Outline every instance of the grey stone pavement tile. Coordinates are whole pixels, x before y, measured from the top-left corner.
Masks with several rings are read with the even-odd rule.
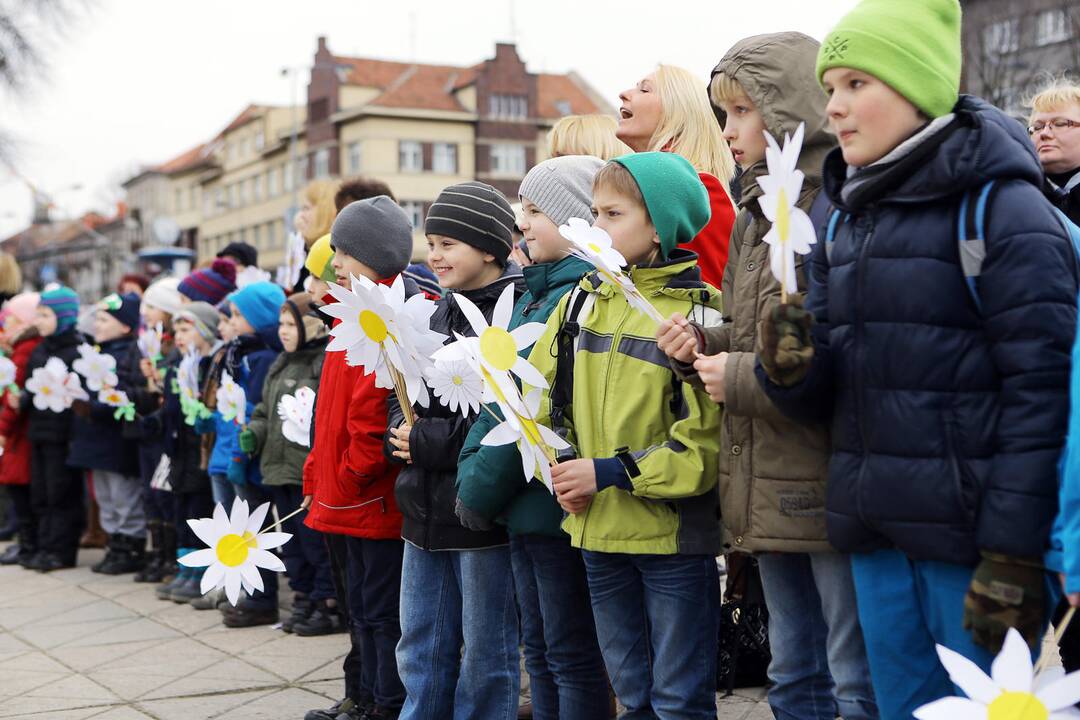
[[[346,634],[317,638],[300,638],[269,627],[228,629],[222,625],[220,613],[157,600],[152,585],[132,583],[131,576],[105,577],[90,572],[89,566],[101,558],[102,551],[82,551],[78,567],[44,575],[13,567],[0,567],[0,720],[299,720],[309,709],[329,707],[342,693],[341,662],[349,647]],[[750,689],[718,701],[719,720],[763,720],[772,716],[761,689]]]

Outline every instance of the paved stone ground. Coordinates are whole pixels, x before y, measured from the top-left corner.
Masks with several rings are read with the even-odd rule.
[[[9,720],[199,720],[215,718],[234,720],[299,720],[310,708],[330,706],[342,690],[341,660],[346,650],[346,635],[302,639],[267,627],[230,630],[221,625],[219,613],[156,600],[152,586],[133,583],[130,576],[109,577],[92,574],[88,567],[101,558],[101,551],[82,551],[78,567],[45,575],[15,567],[0,567],[0,719]],[[760,688],[721,700],[718,717],[727,720],[763,720],[772,717]]]

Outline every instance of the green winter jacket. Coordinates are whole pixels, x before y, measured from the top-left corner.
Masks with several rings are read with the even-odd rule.
[[[457,481],[458,497],[465,506],[484,517],[505,524],[510,532],[516,534],[542,534],[557,537],[566,537],[560,527],[564,513],[548,489],[540,481],[526,482],[520,468],[520,455],[516,445],[482,446],[480,441],[497,424],[492,416],[483,412],[470,430],[459,458]],[[561,298],[567,294],[592,267],[587,263],[574,257],[566,257],[558,262],[527,266],[523,270],[527,290],[517,302],[510,325],[511,329],[530,322],[546,322]]]
[[[582,279],[579,288],[565,296],[547,322],[547,328],[528,358],[553,384],[558,364],[553,349],[569,308],[579,292],[589,293],[577,318],[582,328],[575,341],[571,399],[560,422],[551,422],[551,393],[545,394],[537,419],[567,438],[581,458],[612,458],[625,448],[629,450],[640,472],[630,480],[634,491],[609,486],[595,495],[585,512],[567,516],[562,525],[575,547],[590,551],[637,554],[718,554],[721,549],[720,512],[717,488],[718,438],[721,410],[705,393],[679,381],[655,341],[656,322],[629,306],[624,295],[591,274]],[[664,317],[678,311],[707,327],[720,321],[720,292],[701,281],[695,253],[677,249],[669,260],[655,266],[631,268],[628,275]]]
[[[317,392],[328,338],[324,336],[309,342],[297,351],[281,353],[268,370],[263,389],[262,399],[253,412],[248,428],[255,435],[256,447],[253,455],[259,456],[263,485],[302,485],[303,468],[310,449],[285,439],[282,433],[282,421],[277,412],[277,406],[283,395],[295,393],[298,388],[306,386]]]

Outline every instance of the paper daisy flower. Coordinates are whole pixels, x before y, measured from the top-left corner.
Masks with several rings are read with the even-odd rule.
[[[33,404],[36,409],[41,411],[48,410],[59,413],[67,409],[71,404],[67,397],[67,390],[65,385],[68,374],[68,369],[65,363],[58,358],[54,357],[48,360],[45,366],[35,369],[26,383],[26,390],[33,394]]]
[[[603,279],[623,292],[628,302],[634,309],[659,322],[665,318],[656,309],[641,293],[623,270],[627,263],[623,255],[614,248],[610,236],[601,228],[590,225],[587,221],[579,218],[570,218],[567,224],[560,226],[559,231],[571,244],[570,254],[583,260],[595,267]]]
[[[537,415],[541,401],[541,389],[532,389],[524,398],[526,413],[517,416],[517,424],[505,421],[494,428],[481,440],[482,445],[493,446],[516,443],[521,457],[524,476],[528,482],[539,475],[547,488],[552,492],[552,483],[550,469],[550,460],[552,453],[548,454],[547,449],[564,449],[570,447],[568,443],[550,429],[537,423],[534,419]]]
[[[479,413],[483,394],[483,382],[481,377],[465,359],[454,359],[452,360],[437,360],[427,370],[425,375],[434,395],[444,405],[452,411],[460,411],[467,415],[467,409],[474,413]]]
[[[282,421],[282,434],[287,440],[306,447],[310,447],[310,430],[315,398],[315,392],[309,387],[301,387],[292,395],[287,394],[283,395],[277,406],[277,412]]]
[[[90,399],[90,397],[84,388],[80,376],[74,372],[69,372],[64,379],[63,386],[65,397],[66,407],[70,407],[75,400],[81,400],[85,401]]]
[[[795,264],[795,254],[808,254],[816,240],[816,231],[808,215],[797,206],[804,180],[804,173],[797,168],[804,132],[804,124],[800,123],[793,136],[785,135],[782,149],[768,132],[763,131],[767,142],[766,157],[768,174],[759,178],[758,182],[764,194],[758,200],[763,214],[773,225],[763,240],[770,245],[770,269],[781,285],[784,292],[793,294],[798,291]]]
[[[178,559],[179,563],[188,567],[206,567],[199,590],[204,595],[213,589],[224,587],[229,601],[234,606],[239,602],[241,588],[249,592],[265,590],[258,568],[282,573],[286,568],[281,560],[268,550],[281,546],[292,537],[290,533],[278,532],[259,532],[269,509],[269,503],[262,504],[249,515],[248,503],[238,498],[233,501],[231,514],[227,514],[221,503],[216,505],[211,519],[189,519],[188,524],[196,535],[209,548],[194,551]]]
[[[137,341],[137,346],[143,357],[156,363],[162,356],[162,345],[163,327],[161,323],[157,323],[155,327],[143,328],[140,332]]]
[[[283,264],[276,269],[276,283],[284,288],[293,288],[299,280],[307,255],[303,236],[298,232],[293,232],[287,236]]]
[[[481,376],[485,382],[493,385],[492,389],[506,398],[520,396],[520,391],[511,374],[532,387],[546,388],[549,384],[544,377],[521,353],[531,347],[544,333],[545,323],[527,323],[508,331],[514,304],[514,287],[508,284],[500,295],[492,314],[490,325],[476,305],[461,294],[453,294],[453,298],[471,325],[476,338],[465,341],[468,347],[456,347],[461,340],[440,350],[436,355],[447,360],[469,359],[466,350],[470,350],[481,367]]]
[[[974,663],[960,654],[938,645],[938,655],[950,678],[968,697],[945,697],[914,710],[914,717],[920,720],[1061,720],[1080,716],[1072,706],[1080,700],[1080,671],[1065,676],[1060,668],[1034,676],[1030,652],[1020,633],[1010,628],[1000,653],[993,661],[990,678]]]
[[[182,402],[198,400],[199,390],[199,367],[202,357],[200,352],[196,349],[191,349],[183,354],[176,374],[178,389]]]
[[[244,425],[246,416],[246,395],[244,389],[236,383],[228,372],[224,371],[215,396],[217,405],[217,410],[226,422],[234,422],[240,425]]]
[[[83,342],[77,349],[80,355],[72,364],[72,368],[80,375],[86,379],[86,386],[91,391],[97,392],[107,387],[115,387],[118,383],[115,358],[110,355],[101,352],[95,347]]]
[[[16,367],[13,361],[6,357],[0,357],[0,390],[7,388],[15,383],[16,373]]]
[[[114,419],[125,419],[129,421],[133,420],[135,416],[135,407],[125,392],[112,387],[106,387],[99,391],[97,398],[99,402],[109,406],[115,408]]]

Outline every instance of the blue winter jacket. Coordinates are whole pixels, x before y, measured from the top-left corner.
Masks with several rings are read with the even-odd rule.
[[[820,237],[813,251],[806,307],[815,317],[813,362],[806,380],[788,389],[772,384],[758,365],[759,380],[778,407],[794,417],[832,418],[832,448],[826,501],[828,538],[839,551],[861,553],[894,546],[914,558],[974,565],[981,550],[1028,558],[1043,557],[1057,506],[1057,464],[1063,448],[1068,415],[1070,352],[1075,332],[1078,277],[1075,255],[1065,230],[1040,191],[1043,172],[1023,127],[980,99],[961,96],[954,124],[936,133],[899,161],[863,170],[860,190],[841,195],[849,173],[838,150],[825,160],[825,190],[835,205],[850,216],[837,227],[831,254]],[[978,288],[979,310],[964,281],[957,244],[957,210],[962,194],[993,179],[999,185],[986,210],[986,255]]]
[[[236,383],[244,389],[247,403],[246,418],[250,418],[256,405],[262,400],[262,389],[268,370],[283,349],[275,327],[271,330],[235,338],[227,349],[223,368],[229,371]],[[208,473],[226,475],[232,461],[247,462],[246,479],[249,483],[261,484],[262,477],[258,462],[251,462],[249,457],[239,448],[239,437],[240,427],[234,422],[227,422],[215,411],[216,438],[208,466]]]
[[[123,435],[121,421],[114,417],[116,409],[98,401],[97,392],[86,389],[86,381],[82,378],[82,384],[89,394],[90,415],[85,417],[74,415],[72,422],[72,437],[67,463],[71,467],[83,469],[114,472],[131,477],[139,476],[138,451],[134,440]],[[128,335],[100,344],[100,352],[115,358],[118,388],[126,393],[133,393],[136,377],[139,372],[138,365],[131,362],[135,338]]]

